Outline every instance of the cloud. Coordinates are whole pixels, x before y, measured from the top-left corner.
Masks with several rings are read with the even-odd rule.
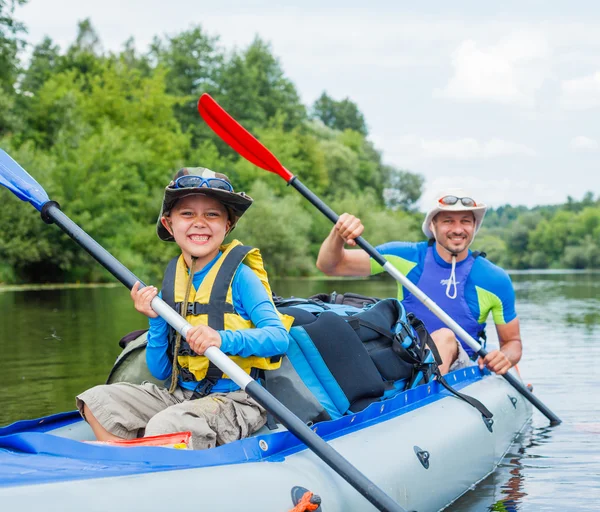
[[[446,87],[441,90],[435,90],[433,95],[463,101],[488,101],[506,104],[515,104],[523,106],[533,106],[535,102],[535,94],[540,88],[547,74],[549,50],[545,36],[535,32],[522,32],[513,34],[490,46],[483,46],[471,39],[463,41],[452,54],[454,73]]]
[[[474,138],[444,139],[426,139],[411,135],[398,137],[394,146],[398,152],[416,160],[431,159],[454,159],[463,160],[493,158],[517,155],[536,156],[535,150],[523,144],[513,142],[498,138],[493,138],[486,141],[480,141]]]
[[[597,141],[593,139],[589,138],[585,136],[575,136],[570,142],[570,148],[576,150],[594,150],[598,149],[599,145]]]
[[[586,109],[600,106],[600,71],[593,74],[579,78],[563,81],[561,84],[561,95],[560,102],[562,106],[568,109]]]

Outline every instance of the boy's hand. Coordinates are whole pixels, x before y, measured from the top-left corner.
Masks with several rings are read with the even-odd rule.
[[[141,282],[137,281],[136,282],[131,290],[130,295],[134,302],[134,306],[137,311],[151,318],[155,318],[159,315],[152,309],[151,304],[152,299],[159,294],[157,288],[150,286],[143,287],[140,291],[139,287]]]
[[[186,338],[188,343],[194,352],[199,355],[203,355],[204,353],[209,347],[214,346],[220,349],[221,343],[221,337],[219,332],[206,325],[199,325],[191,328],[187,333]]]
[[[355,238],[361,236],[364,230],[364,227],[359,218],[347,213],[343,213],[339,218],[334,228],[338,235],[350,246],[356,246]]]
[[[482,370],[485,366],[491,371],[499,375],[503,375],[513,366],[508,358],[502,351],[498,350],[493,350],[488,353],[485,358],[479,357],[478,362],[479,368]]]

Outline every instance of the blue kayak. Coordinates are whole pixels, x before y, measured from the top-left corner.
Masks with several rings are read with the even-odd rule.
[[[373,506],[283,427],[270,431],[265,427],[252,437],[205,451],[181,450],[152,447],[127,448],[87,444],[82,440],[93,440],[93,432],[75,411],[33,420],[21,421],[0,429],[0,510],[111,511],[163,512],[190,492],[195,506],[221,510],[284,511],[292,509],[291,489],[298,486],[320,495],[324,512],[373,511]],[[314,425],[313,429],[369,478],[407,510],[432,511],[445,507],[493,471],[518,434],[527,426],[532,414],[531,405],[503,379],[473,367],[448,374],[446,379],[453,387],[482,401],[494,415],[493,425],[486,423],[478,411],[452,395],[435,381],[398,394],[392,398],[372,404],[360,412]]]

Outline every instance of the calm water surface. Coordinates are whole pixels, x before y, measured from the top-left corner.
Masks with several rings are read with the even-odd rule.
[[[531,425],[511,448],[495,473],[482,482],[447,509],[453,511],[583,511],[600,510],[600,373],[597,368],[600,358],[600,274],[553,274],[513,274],[525,351],[520,367],[525,380],[533,384],[538,397],[565,422],[559,427],[549,428],[546,418],[536,412]],[[94,288],[26,291],[0,291],[0,425],[73,409],[75,394],[104,381],[119,351],[118,341],[126,332],[146,327],[146,320],[134,310],[127,291],[121,287],[98,287]],[[351,291],[383,297],[396,295],[394,281],[372,279],[357,281],[281,281],[273,283],[274,291],[283,296],[305,296],[324,291]],[[452,472],[452,461],[448,461],[448,470]],[[496,338],[489,332],[492,345]]]

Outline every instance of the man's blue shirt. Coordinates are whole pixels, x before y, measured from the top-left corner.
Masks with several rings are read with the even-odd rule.
[[[516,318],[514,290],[509,276],[504,270],[482,257],[477,257],[474,263],[465,286],[465,300],[475,319],[480,323],[484,323],[491,312],[494,323],[498,325],[506,324]],[[391,242],[378,246],[377,250],[393,265],[412,282],[416,284],[421,277],[428,247],[428,241],[416,243],[402,242]],[[448,278],[451,272],[451,264],[443,260],[439,255],[434,245],[433,252],[436,263],[443,268],[448,268]],[[411,293],[398,283],[398,299],[402,300]],[[371,259],[371,274],[383,273],[383,268]],[[456,263],[457,268],[467,260]]]

